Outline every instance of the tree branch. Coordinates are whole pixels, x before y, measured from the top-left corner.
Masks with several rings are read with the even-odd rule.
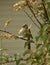
[[[42,25],[35,15],[35,14],[31,7],[32,7],[28,0],[26,0],[26,2],[30,11],[31,11],[37,21],[40,25],[41,27]]]
[[[17,36],[7,31],[1,30],[0,31],[3,32],[7,33],[13,36],[14,38],[15,36],[19,39],[21,39],[27,41],[27,39],[19,36]],[[33,42],[34,44],[34,41]]]
[[[47,19],[46,21],[50,22],[49,19],[47,11],[45,7],[45,1],[43,0],[42,1],[43,8]]]
[[[26,15],[30,18],[34,25],[35,24],[40,30],[40,27],[35,23],[31,17],[32,16],[28,16],[30,15],[24,10],[23,10]]]

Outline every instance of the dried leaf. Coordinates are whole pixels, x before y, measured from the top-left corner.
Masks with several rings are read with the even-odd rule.
[[[24,1],[20,1],[16,3],[12,6],[16,9],[16,11],[24,9],[26,5],[26,2]]]
[[[9,33],[3,32],[5,33],[3,33],[5,37],[9,39],[12,38],[13,35]]]
[[[5,28],[10,24],[11,20],[12,19],[10,19],[6,21],[4,25],[4,29]]]

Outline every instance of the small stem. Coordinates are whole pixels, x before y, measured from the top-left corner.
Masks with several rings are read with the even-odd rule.
[[[29,51],[31,49],[31,45],[29,41],[28,46]],[[29,36],[27,41],[31,40],[30,39],[30,38]]]
[[[31,17],[32,16],[28,16],[30,15],[24,10],[23,10],[26,15],[30,18],[34,25],[35,24],[40,30],[40,27],[35,23]]]
[[[45,7],[45,2],[46,1],[42,0],[42,3],[44,10],[47,20],[45,21],[49,21],[49,19],[47,11]]]
[[[30,11],[32,12],[35,18],[40,25],[41,27],[42,25],[35,15],[34,11],[32,9],[30,4],[28,0],[26,0],[26,2]]]
[[[31,46],[29,42],[28,47],[28,49],[31,49]]]

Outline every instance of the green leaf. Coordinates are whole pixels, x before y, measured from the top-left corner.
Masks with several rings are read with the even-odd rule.
[[[42,3],[39,3],[38,6],[39,11],[43,10],[43,8]]]
[[[19,65],[20,61],[21,60],[16,60],[16,65]]]
[[[42,51],[38,50],[35,54],[35,58],[38,62],[41,58],[42,56]]]
[[[20,63],[22,64],[18,64],[21,65],[28,65],[25,63]]]
[[[33,59],[31,65],[34,65],[32,64],[36,63],[36,59]]]
[[[43,44],[38,44],[37,43],[36,48],[38,48]]]
[[[47,50],[50,51],[50,43],[48,43],[47,46]]]

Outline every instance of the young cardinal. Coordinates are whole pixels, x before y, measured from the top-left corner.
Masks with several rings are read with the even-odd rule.
[[[31,26],[30,24],[29,28],[27,24],[24,24],[20,30],[19,33],[20,36],[26,38],[28,37],[33,38],[30,30]]]

